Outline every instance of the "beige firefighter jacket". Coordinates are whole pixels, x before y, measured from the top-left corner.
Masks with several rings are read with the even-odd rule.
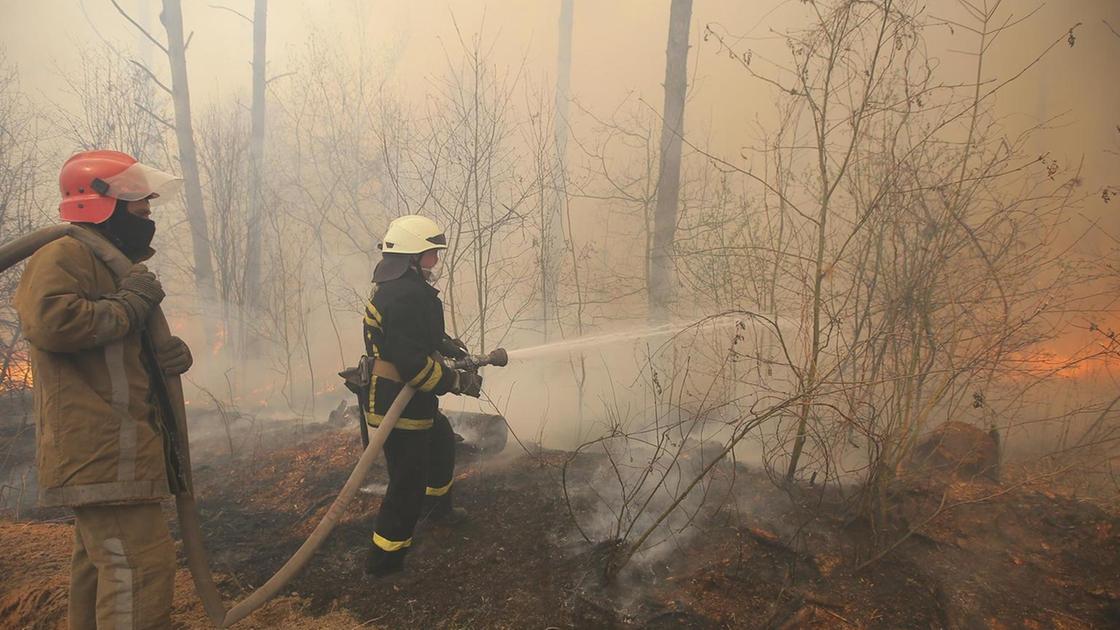
[[[157,408],[141,356],[141,330],[132,328],[121,303],[103,297],[118,290],[114,274],[88,247],[72,237],[63,237],[41,248],[29,260],[13,300],[30,344],[36,412],[38,481],[41,506],[66,506],[158,500],[169,495],[162,435],[156,425]]]

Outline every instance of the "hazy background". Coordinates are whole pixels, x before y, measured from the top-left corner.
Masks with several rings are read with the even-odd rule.
[[[333,40],[368,69],[368,79],[421,95],[443,67],[447,53],[457,55],[455,23],[466,37],[479,34],[493,44],[495,62],[546,86],[555,78],[558,3],[506,0],[397,2],[381,1],[307,0],[269,3],[269,76],[287,73],[313,34]],[[1067,28],[1081,22],[1076,45],[1043,60],[996,102],[1011,128],[1057,117],[1054,130],[1037,139],[1038,148],[1068,162],[1084,158],[1086,187],[1098,186],[1119,170],[1117,116],[1120,105],[1120,84],[1115,77],[1120,41],[1103,21],[1120,30],[1120,4],[1112,0],[1073,0],[1049,2],[1008,0],[1002,6],[1010,16],[1038,12],[994,47],[984,75],[989,79],[1006,79]],[[774,33],[804,20],[809,11],[797,1],[743,2],[732,0],[697,0],[694,5],[690,58],[690,93],[686,124],[690,134],[708,139],[716,150],[732,156],[753,141],[755,122],[770,113],[760,86],[702,36],[706,25],[719,25],[741,38],[742,47],[773,55],[782,49],[781,38]],[[647,0],[613,0],[575,5],[571,89],[573,98],[592,111],[605,115],[631,95],[660,109],[669,4]],[[104,0],[23,2],[1,0],[0,40],[20,73],[22,88],[36,97],[68,108],[76,105],[61,77],[83,63],[79,50],[107,42],[129,57],[151,61],[158,52]],[[225,6],[251,16],[252,2],[188,2],[183,5],[185,30],[194,34],[188,57],[191,91],[197,112],[216,99],[248,98],[252,45],[250,25],[236,15],[212,7]],[[969,47],[968,33],[928,32],[931,51],[951,74],[956,65],[966,80],[972,71],[963,50]],[[120,1],[121,6],[160,37],[159,2]],[[1118,215],[1095,204],[1088,211],[1117,227]],[[928,15],[955,14],[951,2],[927,4]],[[279,80],[293,83],[303,79],[297,73]]]
[[[314,0],[269,3],[268,40],[270,155],[292,159],[294,149],[275,134],[301,86],[320,78],[312,59],[332,59],[349,69],[346,82],[367,82],[415,114],[442,89],[447,71],[461,65],[467,43],[477,37],[489,54],[487,60],[508,83],[517,110],[532,113],[543,103],[550,107],[556,73],[558,1],[435,1],[413,2]],[[1007,1],[1001,7],[1006,16],[1034,16],[1001,38],[986,61],[981,80],[997,82],[1011,77],[1078,22],[1075,45],[1061,44],[994,100],[994,114],[1010,137],[1045,120],[1050,127],[1031,138],[1028,150],[1055,160],[1065,172],[1080,169],[1080,202],[1063,235],[1079,255],[1107,262],[1116,254],[1115,234],[1120,234],[1120,201],[1106,204],[1096,192],[1120,180],[1120,86],[1115,65],[1120,53],[1120,3],[1113,0]],[[762,167],[755,149],[777,121],[774,90],[748,75],[717,41],[704,38],[708,26],[721,33],[732,50],[753,52],[757,67],[782,60],[786,40],[777,33],[808,23],[810,6],[797,1],[696,0],[692,17],[686,139],[747,170]],[[669,3],[646,0],[575,1],[572,53],[569,156],[580,155],[580,143],[600,136],[603,121],[642,118],[656,122],[662,105]],[[20,90],[42,111],[76,111],[80,106],[67,79],[78,76],[87,56],[112,47],[126,59],[141,60],[167,82],[166,61],[106,0],[21,2],[0,0],[0,44],[18,72]],[[351,247],[329,247],[305,266],[323,263],[333,282],[327,311],[310,316],[304,359],[316,374],[312,390],[327,397],[317,407],[306,404],[306,391],[288,400],[290,409],[320,417],[336,401],[334,371],[357,357],[360,340],[358,312],[380,231],[394,213],[371,208],[376,217],[366,235],[350,230]],[[196,129],[210,106],[249,107],[252,31],[248,22],[217,4],[251,16],[251,1],[183,2],[185,32],[194,33],[187,54]],[[566,356],[490,377],[493,392],[525,431],[539,431],[545,415],[564,418],[578,415],[571,358]],[[607,225],[606,204],[589,196],[571,200],[572,234],[593,247],[603,266],[635,278],[645,259],[621,239],[634,236],[629,223]],[[221,341],[208,353],[209,342],[196,320],[222,307],[171,301],[173,326],[199,350],[192,378],[212,389],[223,389],[230,357],[220,356]],[[1084,326],[1089,320],[1116,327],[1116,284],[1100,280],[1045,349],[1068,354],[1090,342]],[[973,36],[940,26],[923,32],[940,81],[968,83],[975,69],[966,51],[976,47]],[[644,344],[616,346],[592,358],[599,364],[582,410],[606,399],[605,375],[630,388],[643,377],[632,367],[646,350]],[[643,320],[643,297],[626,297],[627,281],[619,281],[619,302],[589,315],[587,334],[628,328]],[[181,225],[181,205],[166,206],[157,240],[164,252],[155,265],[165,270],[176,266],[170,226]],[[158,3],[124,0],[119,4],[162,41]],[[521,324],[497,336],[514,347],[537,344],[531,325]],[[44,143],[59,157],[73,152],[62,135],[42,124]],[[276,393],[247,376],[244,397],[270,405]],[[926,15],[959,16],[953,2],[929,3]],[[611,149],[605,153],[621,171],[632,164],[633,155]],[[38,209],[53,221],[54,200],[42,194]],[[679,311],[683,322],[709,313],[705,308]],[[532,266],[531,259],[511,257],[502,264]],[[286,180],[299,174],[276,169],[269,177]],[[476,343],[479,335],[466,324],[459,332]],[[573,157],[573,179],[586,166]],[[285,246],[297,251],[305,244],[295,237]],[[543,395],[527,388],[528,381],[546,387]],[[267,374],[262,364],[248,371]]]
[[[270,75],[285,73],[313,33],[335,40],[355,59],[368,59],[369,79],[421,93],[444,63],[445,53],[456,48],[455,22],[466,37],[480,32],[494,43],[495,62],[522,69],[526,77],[546,84],[555,77],[558,3],[482,0],[417,2],[307,0],[270,3],[268,47]],[[1002,4],[1008,14],[1022,16],[1037,8],[1037,14],[995,46],[985,76],[1002,80],[1069,27],[1081,22],[1076,45],[1040,62],[1013,90],[997,99],[1002,114],[1029,122],[1063,115],[1061,128],[1040,141],[1040,147],[1070,160],[1085,157],[1087,180],[1116,172],[1117,158],[1104,153],[1116,147],[1116,118],[1120,94],[1114,71],[1120,43],[1103,22],[1120,29],[1120,4],[1111,0],[1071,0],[1060,2],[1008,0]],[[751,141],[753,121],[768,110],[758,97],[760,87],[702,37],[705,25],[720,25],[742,38],[743,48],[774,52],[782,48],[777,32],[805,18],[808,10],[795,1],[751,2],[696,0],[694,7],[690,56],[691,86],[686,128],[711,137],[715,148],[732,152]],[[573,29],[572,96],[593,111],[607,112],[631,93],[659,108],[669,4],[645,0],[576,3]],[[155,49],[104,0],[22,2],[0,1],[0,40],[21,74],[22,88],[51,102],[73,106],[60,76],[83,62],[77,50],[106,41],[132,58],[154,59]],[[192,96],[200,109],[215,98],[248,97],[252,46],[250,26],[241,18],[213,6],[226,6],[251,16],[252,2],[188,2],[183,5],[185,30],[194,34],[188,58]],[[967,33],[931,32],[930,50],[948,69],[966,64]],[[160,37],[159,2],[120,1],[121,6]],[[955,14],[951,2],[927,4],[927,14]],[[295,74],[282,80],[301,81]]]

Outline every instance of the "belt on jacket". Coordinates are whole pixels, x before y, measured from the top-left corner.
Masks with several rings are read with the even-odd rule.
[[[375,358],[373,364],[371,371],[372,375],[384,378],[395,382],[402,383],[404,382],[395,364],[389,362],[379,358]]]
[[[399,383],[405,383],[404,379],[402,378],[396,365],[381,358],[373,358],[373,365],[369,373],[374,376],[378,376]],[[445,359],[437,353],[432,353],[431,358],[441,364]]]
[[[395,364],[378,358],[373,358],[370,370],[370,386],[373,387],[373,377],[379,377],[399,383],[404,383]],[[393,429],[414,430],[423,430],[430,429],[435,421],[431,418],[423,419],[413,419],[401,417]],[[383,416],[372,413],[373,400],[370,400],[371,413],[363,419],[371,426],[378,427],[381,423]]]

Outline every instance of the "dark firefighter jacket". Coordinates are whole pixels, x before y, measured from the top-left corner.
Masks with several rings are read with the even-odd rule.
[[[436,289],[430,285],[412,268],[398,278],[375,284],[371,297],[366,306],[364,321],[364,337],[367,355],[394,364],[402,380],[418,390],[406,407],[395,428],[417,430],[431,428],[438,406],[437,396],[448,392],[455,382],[455,374],[438,360],[436,354],[445,336],[443,306]],[[367,404],[367,423],[378,427],[402,387],[401,383],[375,376],[371,381],[370,394]]]
[[[141,331],[131,325],[122,305],[102,297],[118,290],[116,277],[88,246],[71,237],[63,237],[39,249],[29,260],[13,300],[30,343],[36,411],[38,476],[41,506],[63,506],[157,500],[168,495],[163,439],[157,429],[149,375],[141,357]]]

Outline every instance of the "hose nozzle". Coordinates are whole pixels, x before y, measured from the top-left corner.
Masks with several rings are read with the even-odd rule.
[[[497,348],[486,355],[487,359],[487,365],[491,365],[499,367],[505,367],[508,363],[508,354],[505,348]]]
[[[462,358],[450,362],[450,367],[463,370],[477,370],[484,366],[490,365],[502,367],[508,365],[508,352],[503,348],[498,348],[488,353],[480,355],[468,355]]]

